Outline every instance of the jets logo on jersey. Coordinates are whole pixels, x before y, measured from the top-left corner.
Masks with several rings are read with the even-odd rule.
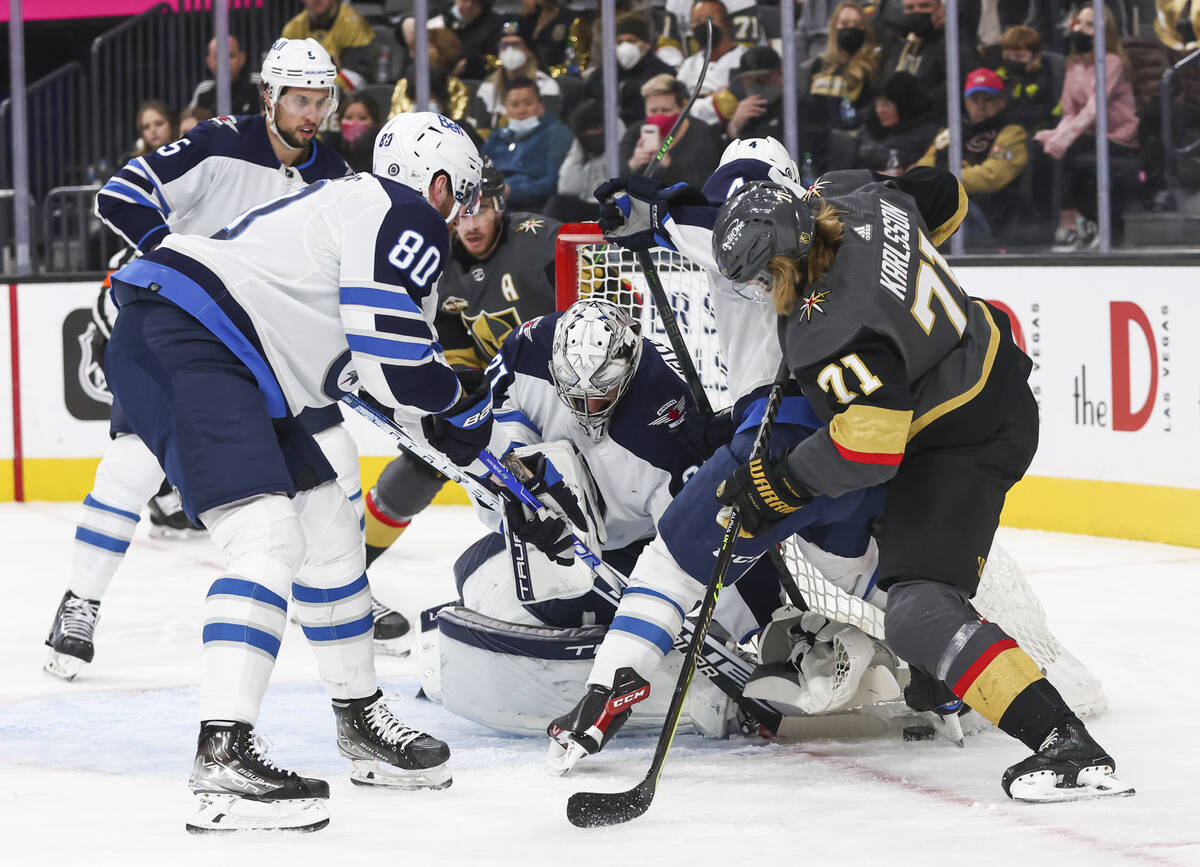
[[[235,118],[230,116],[223,116],[212,119],[213,124],[226,126],[236,132],[238,132],[238,130]]]
[[[651,426],[665,425],[672,430],[680,426],[684,420],[686,400],[686,396],[680,396],[679,398],[668,401],[658,408],[656,412],[656,418],[650,422]]]
[[[539,316],[524,322],[520,327],[519,336],[529,339],[533,339],[531,333],[534,327],[540,322],[543,317]]]
[[[800,315],[808,321],[812,320],[814,312],[825,314],[822,305],[824,302],[825,297],[829,294],[828,291],[814,291],[800,302]]]
[[[463,315],[463,319],[471,334],[481,358],[489,359],[497,353],[502,342],[510,333],[521,325],[521,317],[514,306],[501,311],[493,312],[483,311],[475,316]]]
[[[536,235],[538,230],[545,226],[545,221],[541,219],[531,218],[520,223],[516,228],[518,232],[525,232]]]

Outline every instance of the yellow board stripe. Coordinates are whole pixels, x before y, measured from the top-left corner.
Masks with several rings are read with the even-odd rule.
[[[970,708],[996,725],[1014,699],[1031,684],[1044,678],[1035,662],[1020,647],[1011,647],[998,654],[974,680],[961,697]]]
[[[1027,476],[1008,493],[1001,523],[1007,526],[1141,540],[1200,548],[1200,493],[1197,489],[1112,482]],[[99,458],[27,458],[24,462],[26,500],[80,502],[90,490]],[[373,485],[391,457],[361,457],[360,462],[365,489]],[[433,501],[439,505],[470,505],[466,494],[458,485],[446,484]],[[13,501],[12,459],[0,459],[0,502]]]

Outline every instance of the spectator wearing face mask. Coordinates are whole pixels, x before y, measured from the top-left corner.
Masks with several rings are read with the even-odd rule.
[[[932,110],[929,101],[921,91],[916,78],[908,73],[897,73],[890,78],[877,93],[864,125],[858,130],[855,166],[895,176],[900,174],[923,154],[936,134],[939,125],[931,119]]]
[[[644,123],[630,127],[620,142],[620,163],[628,173],[639,173],[650,163],[678,118],[688,98],[688,92],[682,82],[668,75],[660,75],[648,81],[641,90],[647,107]],[[668,184],[683,181],[699,189],[716,168],[724,148],[724,141],[718,129],[690,115],[676,134],[669,150],[659,165],[655,176]]]
[[[1005,80],[1008,102],[1007,113],[1013,120],[1022,124],[1028,131],[1033,132],[1055,125],[1061,112],[1059,102],[1063,81],[1053,73],[1043,61],[1041,33],[1031,27],[1015,26],[1004,32],[1001,43],[1002,63],[995,71]]]
[[[904,17],[901,24],[901,30],[884,47],[884,59],[880,69],[880,76],[885,79],[902,72],[914,76],[922,93],[930,100],[938,120],[944,120],[946,108],[946,47],[944,26],[946,15],[943,0],[903,0]],[[960,52],[964,63],[969,63],[974,53]]]
[[[364,94],[351,96],[342,106],[337,130],[324,135],[322,140],[343,157],[354,172],[371,172],[375,138],[382,124],[381,110],[373,98]]]
[[[649,20],[640,14],[626,13],[616,19],[616,57],[618,65],[618,112],[623,123],[627,126],[641,121],[645,114],[645,106],[641,91],[642,86],[653,77],[664,74],[673,75],[674,71],[653,52],[653,37]],[[586,92],[590,98],[603,101],[604,96],[603,71],[601,62],[588,71]]]
[[[461,59],[453,71],[455,75],[468,80],[480,80],[486,75],[499,37],[503,19],[491,10],[491,0],[457,0],[443,18],[443,24],[454,32],[461,44]]]
[[[602,101],[587,99],[570,114],[568,124],[575,138],[559,170],[557,194],[548,202],[545,211],[547,215],[563,222],[572,222],[594,220],[599,217],[599,204],[591,194],[598,185],[608,179],[605,156],[604,110]],[[624,134],[625,125],[618,120],[618,137]]]
[[[540,94],[539,100],[552,114],[559,115],[562,107],[562,93],[557,81],[538,68],[538,62],[520,34],[518,22],[514,20],[503,23],[497,50],[500,67],[481,83],[476,93],[469,116],[478,133],[485,138],[494,130],[503,124],[506,114],[507,93],[515,81],[533,80]]]
[[[862,125],[872,101],[872,88],[878,74],[880,58],[871,23],[859,2],[840,2],[830,15],[828,35],[824,51],[809,64],[807,88],[810,123],[819,128],[850,130]]]
[[[1026,130],[1007,113],[1006,83],[992,69],[978,68],[966,77],[963,89],[967,119],[963,126],[961,181],[970,198],[970,208],[963,224],[968,242],[1002,239],[1030,218],[1030,210],[1019,189],[1018,180],[1029,163]],[[949,169],[949,129],[943,128],[916,165]]]
[[[563,66],[567,59],[568,38],[571,26],[577,16],[558,0],[521,0],[520,32],[536,57],[541,68],[549,72]]]
[[[779,55],[767,45],[745,50],[737,70],[731,75],[729,87],[714,95],[713,103],[719,117],[725,124],[725,132],[731,139],[765,137],[770,136],[782,140],[782,64]]]
[[[507,125],[493,131],[480,149],[482,155],[490,158],[506,179],[505,196],[513,209],[539,211],[557,190],[559,170],[573,141],[572,133],[558,118],[548,111],[541,98],[538,84],[529,78],[511,80],[506,96]]]
[[[745,47],[735,42],[733,26],[726,7],[720,0],[700,0],[692,5],[689,15],[691,33],[703,47],[706,36],[706,21],[711,18],[713,28],[711,57],[699,91],[701,96],[694,104],[691,113],[693,117],[710,124],[723,124],[714,104],[712,95],[728,87],[732,73],[738,69]],[[685,93],[690,94],[699,82],[704,63],[704,53],[702,48],[684,60],[677,75],[679,81],[684,85]]]

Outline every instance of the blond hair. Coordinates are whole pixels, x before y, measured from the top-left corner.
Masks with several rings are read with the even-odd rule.
[[[836,71],[839,67],[836,22],[842,11],[847,8],[854,9],[859,13],[866,36],[864,43],[848,62],[842,76],[849,86],[847,90],[856,94],[861,91],[862,86],[874,75],[878,67],[879,61],[876,42],[871,19],[860,4],[851,0],[837,4],[830,16],[826,48],[820,56],[822,63],[820,72],[827,73]]]
[[[832,267],[844,230],[844,226],[837,208],[828,203],[822,203],[815,220],[814,236],[808,259],[803,262],[792,257],[779,255],[771,257],[767,266],[772,278],[771,300],[778,315],[789,315],[795,307],[801,283],[808,286],[815,285]]]
[[[1106,53],[1116,54],[1127,72],[1131,72],[1131,65],[1121,41],[1121,35],[1116,23],[1112,10],[1105,6],[1104,24]],[[1069,52],[1066,61],[1068,65],[1075,63],[1082,62],[1082,55],[1072,47]],[[1092,9],[1091,5],[1081,5],[1072,16],[1072,23],[1076,22],[1084,9]],[[1093,31],[1095,32],[1095,23],[1093,19]]]

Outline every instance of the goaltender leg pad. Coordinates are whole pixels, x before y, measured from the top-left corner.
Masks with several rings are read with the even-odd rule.
[[[213,542],[222,553],[227,572],[214,581],[205,600],[204,647],[203,655],[205,671],[200,701],[201,719],[235,720],[254,725],[274,664],[286,624],[287,598],[292,577],[303,561],[306,541],[293,503],[285,495],[264,495],[202,513]]]
[[[106,353],[107,378],[133,429],[152,451],[174,486],[178,488],[185,513],[195,521],[200,512],[266,493],[294,494],[335,478],[334,471],[309,433],[292,417],[272,419],[254,374],[223,344],[199,322],[174,305],[156,300],[137,300],[123,306]]]
[[[131,542],[143,506],[157,491],[163,480],[163,473],[155,457],[136,435],[126,434],[111,441],[97,469],[92,490],[84,500],[75,534],[74,560],[68,589],[82,598],[98,600],[102,599]]]
[[[300,517],[307,543],[307,556],[290,588],[304,633],[317,659],[319,673],[331,698],[340,700],[363,698],[374,693],[377,687],[372,645],[373,627],[370,592],[365,573],[365,558],[357,516],[339,485],[328,483],[297,496]]]
[[[592,658],[606,631],[602,626],[563,629],[506,623],[456,605],[439,611],[442,702],[453,713],[503,733],[544,737],[548,722],[571,711],[583,691]],[[640,703],[623,732],[649,734],[660,731],[679,671],[678,654],[650,676],[651,697]],[[695,729],[690,716],[681,719],[681,732]]]

